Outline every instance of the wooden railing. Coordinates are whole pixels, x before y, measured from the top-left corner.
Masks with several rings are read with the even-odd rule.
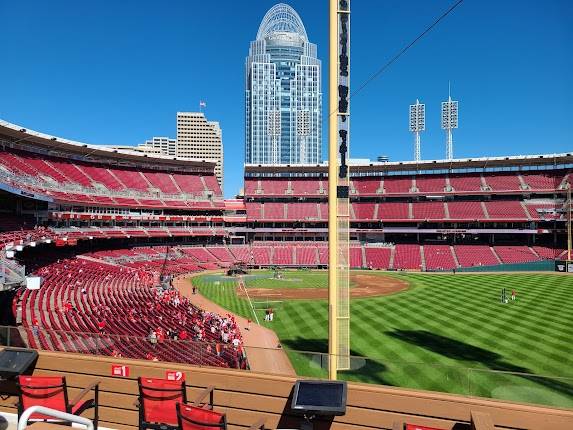
[[[66,377],[72,397],[93,381],[100,380],[100,426],[117,429],[134,430],[138,422],[138,413],[135,405],[138,393],[137,376],[166,377],[166,371],[182,372],[185,376],[189,399],[194,399],[206,386],[215,386],[214,399],[215,410],[227,413],[229,429],[244,429],[261,419],[265,419],[266,428],[299,428],[301,419],[290,413],[289,407],[295,378],[243,371],[189,366],[170,363],[153,362],[40,351],[38,360],[32,374],[47,375],[62,375]],[[557,409],[429,392],[374,385],[348,383],[347,415],[338,417],[331,423],[324,421],[317,424],[316,429],[346,430],[375,428],[386,429],[399,428],[404,422],[452,430],[468,428],[491,429],[491,422],[496,428],[519,429],[541,429],[564,430],[573,428],[573,410]],[[0,411],[16,413],[16,387],[9,383],[0,384],[0,392],[13,393],[11,397],[3,396],[0,400]],[[113,365],[127,366],[128,372],[127,376],[112,376]],[[92,418],[89,412],[85,417]]]

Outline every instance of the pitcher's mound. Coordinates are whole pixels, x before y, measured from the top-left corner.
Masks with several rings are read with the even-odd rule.
[[[351,298],[361,298],[368,297],[383,296],[406,290],[409,286],[406,281],[389,276],[365,274],[351,274],[350,279],[353,286],[350,290],[350,294]],[[248,293],[251,298],[259,298],[283,300],[302,299],[306,300],[317,299],[328,299],[328,288],[248,288]],[[236,293],[241,297],[245,297],[245,293],[243,289],[239,288]]]

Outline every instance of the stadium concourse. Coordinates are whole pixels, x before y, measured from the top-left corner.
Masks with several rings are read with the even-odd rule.
[[[225,201],[214,173],[215,164],[204,160],[185,160],[90,145],[40,133],[0,121],[0,242],[3,289],[15,295],[14,318],[2,320],[3,325],[19,320],[22,342],[37,348],[230,367],[248,367],[239,325],[229,316],[199,308],[175,291],[157,291],[160,278],[225,268],[239,262],[250,267],[327,267],[327,166],[245,166],[244,195]],[[352,268],[425,271],[448,270],[564,259],[567,216],[565,202],[573,158],[571,154],[550,155],[409,163],[375,163],[351,166],[351,237],[350,264]],[[42,277],[42,286],[36,290],[22,289],[27,274]],[[177,348],[168,337],[188,340],[185,349]],[[149,342],[148,334],[155,331],[161,342]],[[127,336],[125,343],[115,342],[115,336]]]

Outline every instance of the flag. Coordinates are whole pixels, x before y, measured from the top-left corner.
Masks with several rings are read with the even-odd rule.
[[[204,107],[205,109],[206,105],[206,102],[204,101],[200,101],[199,105],[200,107]]]

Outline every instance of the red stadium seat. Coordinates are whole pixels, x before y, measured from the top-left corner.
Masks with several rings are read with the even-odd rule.
[[[184,405],[179,403],[176,405],[178,424],[180,430],[197,430],[220,429],[226,429],[227,427],[226,414],[190,405]]]
[[[53,409],[62,412],[78,415],[82,414],[86,409],[94,409],[94,419],[93,417],[94,428],[97,429],[99,414],[98,404],[99,390],[99,381],[93,383],[84,389],[70,402],[68,398],[67,386],[65,377],[39,376],[33,376],[19,375],[18,380],[19,393],[18,412],[19,418],[25,410],[33,406],[41,406]],[[45,420],[54,418],[38,414],[34,414],[29,418],[32,420]],[[91,390],[95,390],[93,399],[82,400]]]
[[[163,429],[167,428],[176,429],[178,423],[176,407],[177,403],[187,403],[185,384],[184,381],[179,382],[156,378],[138,377],[139,393],[139,429],[142,430],[147,428],[158,429]]]

